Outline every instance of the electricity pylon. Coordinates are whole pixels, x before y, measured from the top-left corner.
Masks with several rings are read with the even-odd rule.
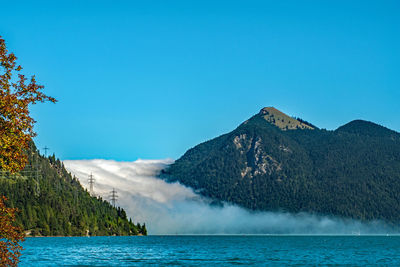
[[[91,196],[94,196],[94,188],[93,190],[95,180],[93,175],[92,172],[89,176],[88,183],[89,181],[89,192]]]
[[[47,157],[47,152],[50,148],[49,149],[46,145],[43,149],[45,152],[45,157]]]
[[[111,193],[110,198],[112,204],[115,208],[117,199],[118,197],[117,192],[113,187],[113,190],[109,193]]]

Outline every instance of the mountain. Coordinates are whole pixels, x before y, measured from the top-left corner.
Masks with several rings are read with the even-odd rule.
[[[48,157],[41,156],[32,142],[28,151],[29,163],[21,172],[13,175],[0,170],[0,196],[4,195],[8,198],[7,205],[12,208],[17,207],[19,211],[17,218],[17,222],[29,236],[78,236],[89,235],[94,236],[147,234],[145,225],[135,224],[129,219],[123,209],[114,207],[108,202],[100,198],[92,197],[81,185],[77,179],[67,172],[61,161],[52,156]]]
[[[200,144],[189,150],[179,159],[162,172],[161,177],[171,182],[177,181],[193,188],[200,193],[215,200],[237,204],[252,210],[298,212],[306,212],[323,215],[332,215],[363,220],[379,219],[394,223],[400,222],[400,157],[400,134],[396,132],[371,122],[355,120],[333,131],[320,129],[308,122],[288,116],[274,108],[268,106],[231,132]]]

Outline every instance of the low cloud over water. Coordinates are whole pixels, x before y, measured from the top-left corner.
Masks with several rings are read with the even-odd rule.
[[[209,205],[210,201],[193,192],[193,190],[178,183],[169,183],[155,177],[160,171],[174,160],[139,160],[132,162],[119,162],[111,160],[64,160],[65,167],[73,174],[77,176],[84,187],[88,189],[88,174],[93,173],[95,179],[94,192],[104,199],[109,199],[110,192],[114,187],[118,193],[118,199],[117,204],[126,210],[127,214],[136,222],[145,222],[150,234],[359,234],[381,234],[392,233],[392,230],[381,222],[362,223],[358,221],[311,215],[303,213],[297,214],[270,212],[252,212],[234,205],[226,204],[222,207]]]

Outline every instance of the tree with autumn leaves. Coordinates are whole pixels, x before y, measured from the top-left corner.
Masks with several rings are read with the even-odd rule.
[[[24,240],[24,232],[20,227],[15,225],[15,218],[17,209],[10,208],[6,207],[4,203],[7,199],[4,197],[0,197],[0,239],[1,237],[0,246],[0,266],[15,266],[18,264],[21,253],[22,248],[20,242]]]
[[[25,165],[27,161],[27,157],[25,153],[30,141],[35,135],[33,128],[35,121],[30,115],[29,106],[38,102],[46,102],[44,101],[57,102],[54,98],[47,96],[42,92],[43,86],[36,83],[35,75],[31,77],[29,82],[27,82],[28,79],[21,73],[22,67],[16,63],[16,56],[12,53],[8,53],[5,42],[0,35],[0,62],[1,66],[0,85],[0,168],[13,172],[21,170]]]
[[[44,87],[36,82],[35,76],[32,76],[29,80],[21,73],[22,67],[16,63],[17,57],[12,53],[8,52],[4,39],[0,35],[0,170],[12,173],[16,173],[24,168],[27,161],[27,156],[26,151],[29,147],[29,143],[36,134],[33,129],[35,121],[30,114],[29,108],[32,104],[49,101],[55,103],[55,99],[44,94],[42,91]],[[16,209],[6,208],[4,201],[7,199],[3,197],[0,200],[0,266],[13,266],[17,265],[22,247],[18,243],[24,239],[23,229],[15,225],[15,217]]]

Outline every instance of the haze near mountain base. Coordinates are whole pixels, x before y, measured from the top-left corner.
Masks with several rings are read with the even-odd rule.
[[[87,179],[88,175],[92,172],[96,180],[95,192],[106,200],[113,187],[118,191],[119,198],[117,204],[127,211],[128,216],[134,216],[133,221],[146,222],[146,226],[150,234],[284,234],[350,234],[354,233],[369,234],[379,234],[393,233],[392,229],[380,222],[363,223],[353,220],[346,220],[323,216],[317,216],[304,213],[294,214],[279,212],[253,212],[234,205],[210,205],[210,200],[193,192],[193,190],[178,183],[169,183],[156,177],[160,171],[168,166],[173,161],[169,160],[139,160],[132,162],[120,162],[109,160],[68,160],[63,162],[67,169],[78,177],[83,186],[88,188]]]

